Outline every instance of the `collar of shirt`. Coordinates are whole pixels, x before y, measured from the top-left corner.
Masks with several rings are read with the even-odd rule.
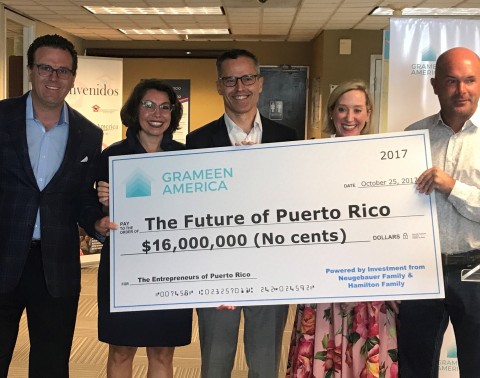
[[[33,102],[32,101],[31,92],[30,92],[27,98],[26,103],[26,117],[27,125],[29,121],[33,121],[43,128],[44,133],[45,132],[45,128],[44,127],[34,116]],[[64,103],[62,109],[57,126],[60,125],[67,125],[68,127],[69,121],[67,107],[66,103]]]
[[[26,134],[29,156],[32,167],[37,183],[39,189],[43,190],[53,177],[59,168],[64,157],[69,132],[68,121],[68,111],[65,103],[64,103],[57,125],[47,132],[44,126],[34,116],[33,104],[31,94],[28,95],[26,105]],[[37,213],[33,235],[33,239],[41,239],[40,212],[38,209]]]
[[[224,118],[226,125],[229,138],[233,146],[234,146],[243,142],[252,142],[256,144],[260,144],[262,139],[262,134],[263,130],[259,111],[257,110],[256,115],[253,123],[253,127],[248,134],[241,129],[225,112]]]
[[[478,122],[478,119],[476,121],[475,117],[476,118],[480,118],[475,116],[475,113],[474,116],[473,116],[465,122],[460,131],[465,131],[471,128],[472,127],[478,128],[480,124],[480,122]],[[449,128],[451,131],[451,127],[446,124],[443,120],[441,116],[441,115],[440,111],[437,115],[438,118],[436,123],[435,124],[439,126],[443,126]],[[479,113],[478,111],[476,114]]]

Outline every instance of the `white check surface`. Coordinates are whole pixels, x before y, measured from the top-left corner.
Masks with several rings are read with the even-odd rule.
[[[110,158],[110,218],[121,227],[111,235],[111,311],[131,311],[189,307],[215,307],[221,304],[250,305],[289,303],[435,298],[444,297],[437,222],[434,196],[419,194],[415,188],[415,178],[431,165],[428,131],[417,131],[366,136],[317,140],[115,157]]]

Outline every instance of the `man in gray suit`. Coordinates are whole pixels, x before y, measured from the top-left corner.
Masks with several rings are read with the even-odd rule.
[[[101,149],[102,130],[67,105],[64,100],[74,83],[77,67],[77,53],[69,41],[57,35],[46,35],[35,39],[28,51],[28,68],[32,89],[21,97],[0,101],[0,333],[0,377],[6,377],[15,345],[22,313],[26,308],[30,341],[29,377],[68,378],[68,365],[73,336],[80,290],[80,260],[78,222],[90,235],[107,233],[108,221],[102,214],[93,185]]]
[[[201,348],[202,365],[201,372],[202,378],[230,378],[235,358],[241,312],[243,311],[245,324],[244,335],[245,352],[249,371],[248,378],[276,378],[278,374],[282,337],[288,311],[288,305],[275,305],[271,306],[248,306],[240,307],[222,306],[218,309],[212,308],[197,309]],[[295,130],[269,120],[259,114],[257,106],[263,83],[263,79],[260,75],[258,60],[251,52],[244,50],[231,50],[222,54],[217,60],[217,69],[218,79],[216,83],[218,93],[223,96],[225,112],[220,118],[190,133],[186,138],[187,149],[202,148],[287,141],[296,140]],[[232,197],[232,201],[239,200]]]

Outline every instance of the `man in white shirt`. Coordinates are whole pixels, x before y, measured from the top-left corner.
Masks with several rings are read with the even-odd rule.
[[[473,282],[461,282],[461,269],[472,268],[480,263],[480,124],[472,118],[477,109],[480,92],[480,58],[469,49],[459,47],[448,50],[439,56],[436,66],[435,77],[430,80],[442,108],[439,113],[428,117],[409,126],[407,130],[429,129],[433,167],[422,173],[417,180],[417,190],[427,195],[435,193],[438,216],[445,286],[445,299],[404,301],[400,305],[401,329],[399,339],[399,352],[400,374],[401,378],[437,377],[440,351],[444,334],[450,319],[455,331],[460,372],[462,378],[479,377],[477,356],[480,349],[480,284]]]

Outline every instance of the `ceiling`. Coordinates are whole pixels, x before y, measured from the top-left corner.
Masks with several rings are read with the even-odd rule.
[[[359,29],[380,30],[388,27],[388,17],[367,15],[377,6],[412,7],[445,7],[480,8],[480,0],[413,0],[404,2],[365,0],[168,0],[162,1],[142,0],[0,0],[10,10],[49,25],[86,40],[110,40],[114,41],[159,40],[173,41],[186,39],[186,35],[125,35],[117,29],[132,29],[161,28],[176,29],[199,28],[229,28],[231,35],[216,35],[188,36],[188,40],[245,41],[311,41],[324,30]],[[198,7],[221,6],[224,10],[224,15],[103,15],[95,15],[82,8],[82,5],[99,6],[144,7]],[[21,31],[21,26],[9,21],[7,35],[11,35]]]

